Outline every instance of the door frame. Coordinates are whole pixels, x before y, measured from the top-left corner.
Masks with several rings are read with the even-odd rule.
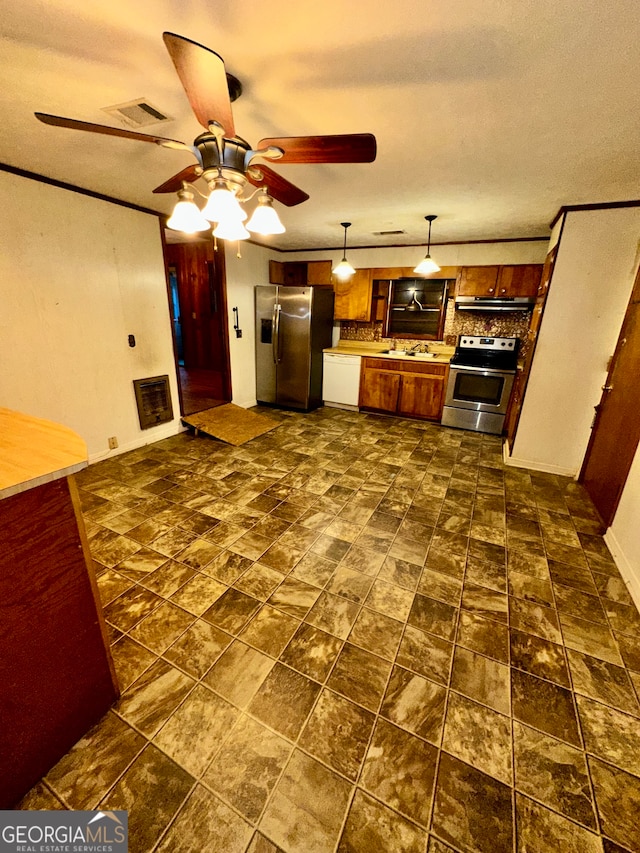
[[[225,256],[224,243],[214,248],[220,271],[219,286],[215,296],[219,298],[220,329],[223,355],[223,389],[225,400],[231,401],[232,395],[231,366],[229,340],[229,323]],[[180,373],[180,368],[177,342],[173,320],[171,284],[169,277],[169,267],[173,265],[168,260],[167,243],[164,222],[160,220],[160,230],[165,272],[165,279],[174,358],[174,364],[179,401],[180,414],[184,415],[184,404]],[[212,274],[212,262],[207,260],[207,275],[210,287],[216,286]],[[182,243],[206,242],[201,238],[197,240],[186,240]]]

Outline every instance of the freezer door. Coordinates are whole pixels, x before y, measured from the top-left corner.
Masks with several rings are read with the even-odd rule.
[[[276,403],[276,374],[278,313],[277,293],[278,287],[267,285],[260,285],[255,287],[255,300],[256,322],[255,336],[256,368],[256,397],[259,402],[270,403]]]
[[[309,404],[311,361],[311,311],[313,290],[309,287],[278,287],[278,301],[281,307],[279,314],[278,353],[276,401],[279,405],[307,409]]]

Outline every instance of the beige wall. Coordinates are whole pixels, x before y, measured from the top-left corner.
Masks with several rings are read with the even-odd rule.
[[[0,219],[0,405],[66,424],[84,437],[92,460],[108,455],[108,437],[117,436],[120,451],[154,441],[178,430],[178,398],[160,231],[156,217],[0,171],[0,204],[5,212]],[[162,374],[170,376],[174,422],[142,431],[139,426],[132,380]],[[127,335],[134,334],[138,345],[130,349]]]
[[[640,207],[570,212],[566,215],[538,342],[511,460],[518,465],[571,476],[578,475],[587,446],[594,409],[601,396],[601,388],[606,378],[608,361],[614,351],[638,265],[638,245],[640,233]]]

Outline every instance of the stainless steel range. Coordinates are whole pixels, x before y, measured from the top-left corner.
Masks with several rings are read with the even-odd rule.
[[[459,336],[458,344],[450,363],[450,369],[441,424],[448,426],[493,434],[501,434],[512,388],[517,370],[519,338],[508,338],[473,336]]]

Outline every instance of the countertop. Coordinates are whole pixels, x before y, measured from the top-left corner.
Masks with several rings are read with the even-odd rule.
[[[56,423],[0,407],[0,500],[79,471],[88,465],[87,448],[85,442],[72,430]]]
[[[428,342],[428,348],[434,355],[425,359],[424,355],[418,358],[408,355],[402,350],[396,350],[392,352],[383,352],[389,349],[389,343],[382,342],[354,341],[344,341],[340,340],[337,346],[323,349],[324,353],[361,356],[391,359],[405,359],[409,361],[417,361],[429,363],[449,363],[455,348],[436,342]]]

